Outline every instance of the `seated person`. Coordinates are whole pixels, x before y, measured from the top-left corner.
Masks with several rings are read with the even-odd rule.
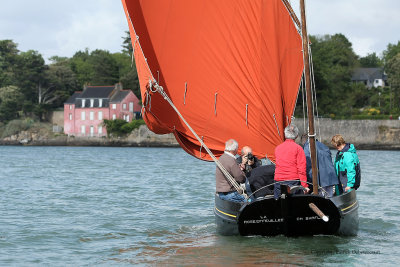
[[[260,197],[264,197],[267,195],[274,195],[274,182],[275,165],[271,164],[272,165],[267,165],[261,166],[257,168],[252,171],[250,177],[247,178],[248,182],[246,182],[246,187],[247,193],[250,197],[253,200]]]
[[[222,165],[233,178],[239,183],[244,183],[246,178],[244,173],[236,162],[236,156],[238,149],[238,143],[233,138],[225,142],[225,149],[224,153],[220,156],[219,160]],[[245,202],[245,197],[237,192],[234,187],[225,176],[218,166],[216,168],[216,191],[221,199],[236,202]]]
[[[252,154],[252,149],[248,146],[244,146],[241,151],[241,156],[236,159],[236,160],[240,167],[245,173],[246,177],[250,177],[251,173],[252,170],[262,165],[262,164],[261,160],[260,160]]]

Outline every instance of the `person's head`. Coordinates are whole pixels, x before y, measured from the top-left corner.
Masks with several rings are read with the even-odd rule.
[[[287,139],[291,139],[295,140],[298,136],[299,132],[298,128],[295,125],[291,124],[290,125],[286,127],[284,131],[285,135],[286,140]]]
[[[339,150],[341,150],[342,146],[343,148],[345,144],[346,144],[344,139],[342,135],[338,134],[332,137],[331,144]]]
[[[244,156],[250,154],[248,153],[252,153],[252,149],[248,146],[244,146],[241,151],[241,155]]]
[[[237,141],[233,139],[228,139],[230,140],[226,141],[225,146],[225,151],[229,152],[235,155],[236,153],[237,155],[238,147],[238,143]]]

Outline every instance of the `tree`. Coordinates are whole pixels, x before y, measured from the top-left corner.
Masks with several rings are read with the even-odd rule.
[[[359,59],[361,67],[368,68],[378,67],[382,67],[383,65],[383,63],[381,59],[377,56],[375,52],[368,55]]]
[[[112,85],[118,83],[119,79],[119,69],[117,63],[113,57],[108,51],[102,50],[95,50],[90,53],[87,48],[84,52],[79,51],[75,54],[71,60],[71,68],[76,75],[78,82],[78,86],[82,87],[86,84],[95,85]]]
[[[32,50],[28,50],[27,52],[21,52],[18,57],[17,63],[17,67],[15,71],[16,77],[16,84],[21,90],[24,95],[26,100],[30,101],[33,103],[37,103],[40,87],[42,83],[43,85],[45,71],[47,67],[43,58],[41,54],[36,51]]]
[[[40,84],[39,90],[38,101],[39,104],[46,104],[52,107],[57,107],[61,106],[68,97],[76,90],[77,86],[77,81],[75,73],[71,69],[69,61],[67,58],[57,58],[55,61],[53,57],[53,63],[49,65],[48,69],[46,69],[44,77],[44,83]]]
[[[399,40],[397,44],[393,44],[389,43],[386,50],[384,51],[383,52],[383,58],[386,65],[393,57],[395,57],[399,52],[400,54],[400,42]]]
[[[358,64],[357,57],[352,48],[352,45],[344,35],[340,34],[333,35],[327,35],[320,37],[310,36],[310,40],[312,44],[312,48],[314,76],[319,110],[319,114],[329,114],[333,113],[341,115],[349,115],[348,109],[349,101],[348,96],[351,92],[351,85],[350,87],[351,78],[354,67]]]
[[[17,44],[15,43],[11,40],[1,40],[0,43],[0,87],[8,86],[14,84],[15,82],[14,77],[15,79],[14,71],[17,63],[17,59],[19,51],[17,48]]]
[[[388,81],[390,86],[390,90],[394,93],[394,98],[393,105],[399,112],[400,110],[400,51],[399,53],[388,60],[386,65],[385,67],[388,77]]]
[[[8,86],[0,88],[0,121],[3,122],[9,121],[18,117],[18,111],[21,110],[22,105],[21,104],[23,100],[24,97],[19,88],[15,86]]]
[[[119,82],[121,82],[126,89],[131,89],[135,95],[139,98],[140,98],[140,91],[138,77],[135,63],[127,53],[114,53],[113,56],[115,59],[119,68]]]

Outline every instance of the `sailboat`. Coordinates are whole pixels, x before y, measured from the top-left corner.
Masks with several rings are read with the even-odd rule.
[[[302,19],[300,23],[287,0],[130,0],[122,0],[129,27],[133,49],[133,55],[138,73],[142,100],[142,116],[150,130],[158,134],[173,133],[182,148],[191,155],[201,160],[214,161],[237,191],[248,198],[246,194],[219,162],[218,158],[224,151],[226,140],[233,138],[242,146],[250,146],[255,156],[275,161],[274,148],[284,141],[284,128],[291,124],[302,79],[307,88],[307,104],[311,107],[312,103],[310,87],[309,44],[306,30],[304,0],[300,0]],[[216,193],[214,210],[217,232],[224,235],[259,235],[270,236],[282,234],[289,236],[328,234],[355,235],[358,229],[358,204],[355,190],[330,198],[319,196],[318,192],[313,109],[308,108],[309,138],[311,150],[314,191],[311,195],[292,195],[289,188],[282,187],[282,196],[276,200],[272,196],[267,195],[250,202],[239,203],[221,200]]]

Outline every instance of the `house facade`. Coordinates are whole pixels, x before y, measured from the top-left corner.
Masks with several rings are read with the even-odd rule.
[[[354,70],[352,77],[352,82],[359,83],[364,83],[366,87],[370,89],[371,88],[383,87],[385,86],[387,82],[387,78],[385,73],[384,72],[383,68],[358,68]]]
[[[141,111],[141,107],[139,103],[139,99],[135,96],[131,90],[122,90],[121,85],[118,84],[114,86],[86,86],[83,91],[75,92],[64,104],[64,133],[70,136],[89,137],[99,137],[108,135],[102,121],[105,119],[122,119],[128,122],[135,118],[135,114]]]

